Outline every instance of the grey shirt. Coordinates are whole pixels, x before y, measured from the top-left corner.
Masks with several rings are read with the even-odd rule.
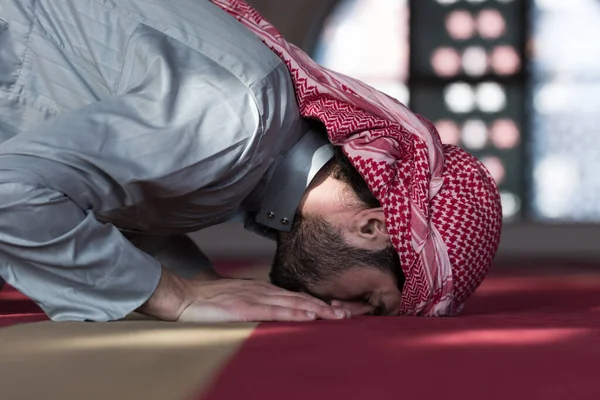
[[[0,276],[36,301],[53,320],[112,320],[121,318],[144,303],[156,288],[161,272],[158,262],[132,245],[120,231],[163,234],[190,232],[225,221],[245,207],[244,203],[280,155],[293,145],[304,131],[288,70],[279,58],[243,26],[207,0],[2,0],[0,7]]]

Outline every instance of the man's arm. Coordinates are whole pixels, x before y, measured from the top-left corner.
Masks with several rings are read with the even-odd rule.
[[[171,321],[176,321],[183,311],[185,306],[186,288],[186,283],[183,278],[179,277],[163,267],[161,273],[161,277],[158,285],[156,289],[150,297],[137,311],[143,314],[151,316],[162,320]]]
[[[148,301],[146,312],[164,319],[207,320],[258,320],[289,317],[289,310],[304,310],[317,300],[277,289],[265,283],[233,280],[203,281],[197,280],[173,281],[162,270],[159,262],[133,246],[114,225],[100,223],[95,216],[158,199],[169,199],[185,196],[226,179],[230,187],[237,182],[234,176],[249,172],[244,156],[253,153],[256,140],[264,134],[255,98],[246,86],[225,69],[215,67],[214,61],[150,28],[140,26],[131,41],[118,91],[115,95],[60,115],[37,127],[0,144],[0,276],[33,299],[55,320],[104,320],[119,319]],[[243,187],[225,196],[207,199],[207,204],[195,204],[195,210],[209,206],[213,221],[225,216],[237,207],[237,194],[243,193]],[[174,307],[171,300],[179,283],[183,283],[183,306]],[[318,304],[324,318],[334,318],[333,308]],[[185,223],[203,216],[183,214]],[[142,224],[145,214],[130,216]]]
[[[301,321],[319,318],[333,319],[344,318],[345,314],[308,295],[289,292],[264,282],[226,279],[212,280],[178,278],[166,270],[155,260],[132,245],[114,226],[97,222],[93,214],[82,210],[65,195],[39,185],[15,181],[17,174],[0,169],[0,275],[12,285],[36,301],[53,320],[87,320],[102,321],[120,319],[135,309],[157,318],[170,321],[178,320],[201,322],[284,320]]]
[[[155,290],[161,276],[161,265],[151,257],[137,249],[112,225],[99,223],[92,212],[82,210],[64,194],[45,187],[27,175],[8,170],[0,155],[0,275],[10,284],[37,302],[53,320],[87,320],[104,321],[122,318],[145,302]]]

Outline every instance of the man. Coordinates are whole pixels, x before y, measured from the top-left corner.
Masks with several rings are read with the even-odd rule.
[[[368,136],[377,130],[357,128],[395,127],[393,118],[405,118],[406,133],[412,128],[402,107],[398,117],[388,112],[390,99],[352,98],[359,106],[351,116],[360,120],[349,133],[330,113],[348,106],[322,70],[312,92],[305,89],[298,75],[305,57],[284,41],[262,18],[241,1],[137,0],[3,0],[0,16],[0,276],[38,302],[53,320],[114,320],[134,310],[165,320],[201,321],[338,319],[354,313],[441,315],[455,315],[488,270],[499,236],[497,193],[485,169],[455,149],[448,149],[445,166],[438,139],[424,136],[432,127],[413,118],[414,139]],[[249,228],[276,237],[279,243],[271,280],[289,291],[261,282],[222,279],[206,273],[185,277],[170,273],[164,260],[178,263],[178,257],[152,256],[144,236],[181,234],[244,216]],[[427,182],[409,193],[401,186],[381,190],[397,180],[384,168],[391,165],[412,166],[415,177],[400,177],[398,183]],[[443,208],[451,202],[454,212],[468,211],[472,238],[457,237],[453,213]],[[466,182],[480,191],[459,193],[462,181],[449,179],[445,172],[467,175]],[[419,221],[395,216],[396,209],[419,216]],[[443,188],[454,192],[453,200],[435,195]],[[333,158],[328,140],[344,149]],[[383,112],[390,122],[382,124],[374,117]],[[411,250],[403,245],[411,231],[413,236]],[[446,225],[437,228],[432,224],[447,216]],[[454,285],[453,275],[470,285]],[[362,91],[350,80],[350,92]],[[311,93],[320,95],[311,109]],[[374,149],[379,156],[360,158]],[[427,192],[430,200],[419,199],[420,192]],[[432,174],[416,175],[429,166]],[[455,244],[444,244],[454,234]],[[431,202],[433,213],[423,212]],[[330,88],[334,96],[322,96]],[[479,236],[481,225],[488,233]]]

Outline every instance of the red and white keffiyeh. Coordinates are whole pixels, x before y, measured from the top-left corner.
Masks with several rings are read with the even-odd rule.
[[[300,49],[286,41],[276,29],[255,10],[242,0],[210,0],[247,27],[270,48],[285,61],[292,76],[302,117],[320,120],[326,127],[330,141],[335,145],[341,146],[383,206],[388,232],[399,257],[406,280],[402,295],[401,314],[406,315],[443,316],[455,315],[460,312],[466,300],[482,282],[490,267],[499,243],[502,221],[501,205],[498,190],[488,171],[479,161],[458,147],[443,145],[435,128],[429,121],[413,113],[399,102],[359,81],[319,66]]]

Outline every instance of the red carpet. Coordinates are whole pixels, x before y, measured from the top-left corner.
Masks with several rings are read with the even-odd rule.
[[[523,276],[491,276],[460,317],[447,319],[389,318],[366,317],[340,322],[319,321],[307,324],[261,324],[225,369],[203,400],[218,400],[244,398],[279,399],[455,399],[470,400],[493,399],[546,399],[567,400],[600,399],[600,273],[587,273],[583,275]]]
[[[46,317],[38,306],[12,288],[7,286],[0,293],[0,327],[8,326],[21,323],[34,322],[45,320],[47,320]]]
[[[303,324],[264,323],[259,326],[214,381],[211,388],[199,400],[259,399],[263,400],[298,399],[436,399],[443,398],[467,400],[496,399],[561,400],[600,399],[600,270],[571,266],[557,270],[548,268],[498,269],[485,283],[460,317],[443,319],[363,317],[341,322],[320,321]],[[35,306],[11,290],[0,292],[0,326],[44,319]]]

